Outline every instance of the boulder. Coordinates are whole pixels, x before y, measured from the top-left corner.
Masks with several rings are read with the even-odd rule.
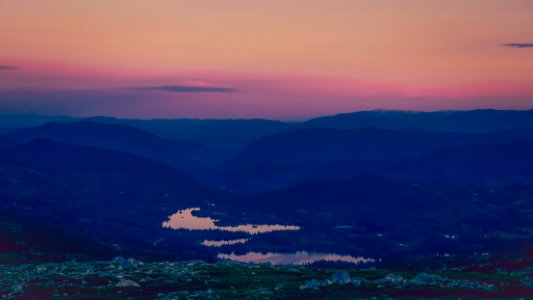
[[[393,274],[388,274],[383,278],[376,280],[375,283],[379,285],[393,286],[397,288],[401,288],[405,285],[406,281],[403,277],[404,276]]]
[[[413,277],[409,282],[410,284],[417,285],[436,285],[445,282],[447,279],[439,275],[425,273],[421,273]]]
[[[351,282],[351,278],[348,272],[341,270],[336,272],[332,275],[331,280],[334,283],[332,284],[337,284],[342,285],[347,284]]]
[[[301,284],[299,288],[300,290],[311,289],[317,289],[324,284],[323,282],[316,279],[310,279],[312,280],[307,280],[302,286]]]
[[[137,260],[134,258],[130,258],[126,259],[122,257],[115,257],[110,263],[113,265],[127,269],[136,268],[144,264],[142,261]]]
[[[351,284],[357,287],[361,286],[364,281],[364,279],[362,278],[354,278],[351,280]]]
[[[15,281],[11,286],[11,293],[14,295],[23,295],[24,293],[24,285],[21,283],[17,281]]]
[[[121,288],[132,287],[139,287],[141,286],[137,283],[131,280],[125,279],[121,279],[117,284],[116,282],[115,287]]]

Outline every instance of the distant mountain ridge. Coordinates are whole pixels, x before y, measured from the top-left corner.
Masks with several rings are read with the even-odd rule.
[[[236,192],[254,193],[295,184],[311,179],[328,177],[345,178],[364,172],[373,172],[391,177],[477,183],[502,183],[528,180],[531,176],[526,168],[531,157],[519,149],[530,149],[527,140],[533,140],[533,126],[486,133],[447,133],[422,130],[398,130],[374,128],[370,127],[354,129],[312,128],[299,129],[258,138],[242,151],[230,158],[228,153],[192,142],[169,140],[132,126],[126,125],[81,121],[62,123],[54,122],[31,128],[18,129],[0,138],[0,150],[35,139],[47,138],[65,143],[116,150],[164,162],[195,176],[214,186],[229,189]],[[451,156],[451,151],[457,151],[465,156]],[[251,133],[253,129],[245,128]],[[521,158],[524,162],[514,159]]]
[[[498,132],[482,134],[464,133],[433,133],[413,131],[406,131],[372,128],[350,129],[310,128],[264,137],[255,141],[234,157],[230,164],[240,166],[253,165],[265,160],[269,160],[282,163],[290,163],[295,164],[309,162],[324,162],[345,159],[374,159],[406,157],[419,155],[442,148],[463,145],[533,139],[533,128],[510,130],[503,132]]]
[[[344,129],[366,127],[370,126],[386,129],[402,129],[411,128],[450,132],[482,132],[497,131],[520,127],[526,127],[533,126],[533,110],[509,110],[477,109],[479,110],[459,111],[442,111],[428,112],[406,111],[397,111],[383,110],[354,112],[316,118],[305,122],[307,126]]]
[[[257,119],[127,119],[108,117],[96,117],[78,118],[63,116],[18,115],[0,115],[0,128],[9,128],[13,129],[36,126],[55,121],[66,122],[87,120],[103,123],[121,124],[133,126],[146,130],[166,138],[193,141],[218,148],[239,150],[253,140],[266,135],[272,135],[294,130],[317,127],[341,129],[349,129],[369,127],[402,130],[407,129],[431,131],[477,133],[533,126],[533,110],[503,110],[482,109],[466,111],[446,111],[424,112],[374,110],[340,114],[332,116],[319,117],[305,121],[285,122],[281,121]]]
[[[371,172],[396,178],[427,181],[443,181],[461,183],[501,185],[525,181],[533,181],[533,139],[529,140],[486,144],[464,145],[444,148],[413,157],[389,159],[348,159],[329,162],[284,163],[267,160],[262,161],[252,166],[233,169],[226,169],[208,179],[212,183],[237,192],[248,192],[269,190],[292,185],[316,178],[336,178],[345,179],[361,173]]]
[[[173,233],[163,229],[161,223],[179,209],[190,207],[207,207],[207,203],[225,202],[229,195],[201,184],[188,175],[164,163],[112,150],[67,144],[48,139],[38,139],[0,151],[0,189],[2,193],[0,201],[0,212],[14,216],[18,215],[53,226],[61,226],[80,236],[103,242],[108,245],[115,243],[125,243],[145,251],[162,251],[153,248],[153,241],[167,234],[172,237]],[[190,251],[197,251],[193,245]]]
[[[533,185],[514,185],[501,190],[466,184],[423,182],[416,180],[395,179],[377,174],[365,173],[345,179],[323,178],[310,180],[293,186],[248,196],[243,196],[207,187],[173,167],[157,161],[114,150],[67,144],[48,139],[38,139],[0,151],[0,215],[21,216],[47,226],[60,226],[70,233],[110,246],[117,244],[121,247],[184,258],[215,257],[218,249],[209,249],[200,243],[206,236],[220,234],[213,232],[185,232],[162,228],[162,222],[179,209],[202,207],[201,213],[222,220],[220,224],[293,224],[301,227],[300,231],[289,231],[255,236],[238,248],[242,251],[260,249],[267,251],[299,251],[303,249],[326,252],[333,248],[343,252],[372,257],[387,257],[423,254],[430,255],[444,251],[452,253],[473,253],[515,243],[527,242],[531,235],[522,229],[531,227],[530,213],[533,209],[530,196]],[[449,238],[450,234],[459,236],[461,240],[456,241]],[[228,232],[225,237],[236,238]]]
[[[108,164],[122,168],[139,168],[148,173],[152,171],[163,172],[167,172],[167,176],[171,178],[185,180],[187,185],[191,185],[195,180],[187,174],[158,161],[143,158],[130,154],[102,148],[90,147],[63,143],[50,139],[43,138],[32,140],[26,143],[15,145],[0,152],[0,162],[11,163],[23,163],[47,166],[57,166],[84,167],[97,169]]]
[[[19,129],[7,134],[5,138],[21,143],[27,142],[35,139],[46,138],[53,139],[61,142],[86,146],[99,147],[117,150],[162,161],[193,173],[212,164],[220,163],[225,155],[223,151],[215,149],[193,142],[169,140],[135,127],[117,124],[107,124],[85,121],[62,123],[57,122],[49,123],[36,127]]]

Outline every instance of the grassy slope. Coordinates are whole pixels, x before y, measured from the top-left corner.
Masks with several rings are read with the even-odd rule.
[[[363,280],[361,287],[352,284],[340,285],[333,284],[314,288],[300,288],[308,280],[314,279],[321,280],[328,279],[337,270],[324,268],[298,267],[261,265],[249,265],[229,263],[208,264],[201,262],[154,262],[131,266],[109,261],[69,262],[32,265],[0,265],[0,296],[47,299],[52,297],[77,299],[96,298],[119,299],[203,299],[334,299],[369,298],[376,296],[380,298],[443,297],[526,297],[533,294],[533,288],[524,284],[525,279],[532,276],[531,259],[527,260],[523,258],[514,262],[512,269],[498,267],[496,273],[487,266],[491,264],[453,268],[443,271],[436,271],[432,273],[445,277],[447,281],[436,285],[414,285],[407,281],[401,286],[377,282],[389,274],[402,275],[406,280],[415,277],[421,271],[381,270],[347,270],[352,278],[359,278]],[[115,287],[123,279],[133,280],[139,287]],[[15,294],[18,286],[22,286],[23,293]]]

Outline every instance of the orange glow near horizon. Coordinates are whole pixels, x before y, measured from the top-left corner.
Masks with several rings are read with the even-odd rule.
[[[197,0],[113,0],[75,1],[1,0],[0,5],[0,66],[19,66],[20,70],[0,71],[0,90],[40,89],[110,89],[128,86],[180,85],[192,82],[235,87],[244,93],[232,95],[204,95],[223,99],[242,116],[259,116],[253,112],[254,107],[280,106],[298,107],[310,93],[317,99],[311,100],[312,110],[279,115],[280,107],[263,116],[291,118],[345,110],[376,108],[414,109],[491,107],[500,108],[533,108],[533,48],[502,47],[503,43],[533,43],[533,2],[528,0],[458,0],[438,1],[416,0]],[[210,116],[209,108],[198,104],[195,116]],[[476,100],[468,103],[452,100],[460,98]],[[154,107],[152,116],[163,115]],[[255,105],[241,105],[247,101],[256,101]],[[163,107],[165,114],[171,106],[167,105]],[[183,116],[181,109],[173,115]],[[178,96],[165,94],[163,98]],[[74,110],[65,113],[81,113]]]

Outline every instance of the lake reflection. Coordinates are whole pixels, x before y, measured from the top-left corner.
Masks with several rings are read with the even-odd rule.
[[[212,247],[220,247],[228,245],[233,245],[246,243],[249,240],[247,239],[237,239],[233,240],[219,240],[221,241],[213,240],[204,240],[202,243],[203,246]]]
[[[330,254],[318,253],[312,253],[305,251],[298,251],[300,252],[286,254],[286,253],[265,253],[250,252],[244,255],[237,255],[233,253],[227,254],[220,253],[217,257],[220,259],[227,259],[239,262],[248,263],[271,263],[275,265],[305,265],[320,261],[337,262],[343,262],[356,264],[367,263],[374,263],[376,259],[360,257],[355,257],[348,255],[341,255],[329,253]]]
[[[177,229],[200,230],[217,230],[233,232],[245,232],[249,234],[257,234],[278,231],[296,231],[300,229],[300,226],[282,225],[261,225],[247,224],[235,226],[218,226],[214,223],[218,221],[208,217],[198,217],[193,215],[192,212],[196,211],[200,211],[200,208],[190,208],[188,209],[180,210],[176,213],[170,216],[168,221],[163,222],[162,226],[165,228]]]

